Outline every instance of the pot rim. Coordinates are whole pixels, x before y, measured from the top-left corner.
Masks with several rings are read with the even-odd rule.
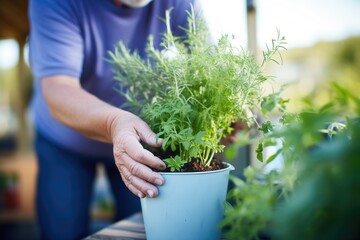
[[[225,162],[222,163],[225,165],[226,165],[226,167],[222,169],[216,170],[207,171],[189,172],[157,172],[161,175],[190,175],[207,174],[211,174],[219,172],[228,171],[230,171],[235,170],[234,166],[229,163]]]

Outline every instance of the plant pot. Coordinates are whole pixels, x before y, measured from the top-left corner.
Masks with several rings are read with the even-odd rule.
[[[220,170],[201,172],[171,173],[161,173],[165,180],[165,184],[159,187],[159,194],[157,198],[142,198],[141,202],[145,228],[146,234],[148,240],[156,240],[169,239],[174,240],[181,239],[208,240],[220,238],[221,230],[218,226],[223,217],[224,209],[224,203],[226,199],[229,172],[235,168],[231,165],[225,162],[226,168]]]

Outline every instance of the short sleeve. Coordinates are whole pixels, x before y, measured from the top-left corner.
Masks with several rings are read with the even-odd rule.
[[[79,23],[79,17],[77,16],[73,5],[77,1],[63,0],[31,0],[29,6],[30,32],[29,40],[30,56],[30,63],[33,74],[37,80],[47,76],[58,75],[65,75],[77,78],[80,78],[83,62],[83,41],[81,35],[81,29]]]

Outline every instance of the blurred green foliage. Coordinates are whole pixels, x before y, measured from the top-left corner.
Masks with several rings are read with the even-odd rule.
[[[336,49],[337,57],[330,60],[337,66],[330,69],[327,81],[333,80],[331,84],[327,83],[320,91],[325,92],[327,97],[319,101],[313,97],[312,93],[301,102],[302,110],[292,113],[281,108],[279,120],[269,122],[265,120],[261,128],[263,135],[256,140],[262,144],[257,150],[257,154],[262,153],[269,146],[274,146],[281,141],[281,146],[274,154],[281,156],[284,162],[283,169],[265,175],[263,170],[269,162],[274,159],[274,155],[264,156],[262,167],[250,167],[245,170],[246,180],[233,178],[235,187],[228,193],[229,200],[222,225],[225,230],[224,239],[260,239],[265,232],[273,239],[360,239],[360,150],[359,146],[360,138],[360,97],[358,93],[359,75],[360,71],[358,67],[360,47],[351,44],[360,40],[360,37],[345,43]],[[337,80],[337,76],[343,76],[343,81]],[[268,105],[263,106],[269,111]]]
[[[335,82],[344,87],[348,91],[353,94],[357,95],[360,88],[360,36],[347,39],[343,41],[339,42],[334,46],[336,50],[333,54],[329,56],[329,69],[321,80],[319,86],[316,90],[313,95],[314,96],[325,89],[329,82]],[[327,96],[325,100],[326,101],[332,100],[333,96],[331,91],[325,91]]]
[[[330,120],[335,121],[342,119],[342,123],[330,125],[326,132],[327,139],[320,142],[303,154],[300,154],[297,183],[294,190],[286,201],[279,202],[279,206],[274,213],[272,220],[275,224],[274,229],[276,238],[285,239],[360,239],[360,233],[359,225],[360,219],[360,150],[359,146],[360,136],[360,98],[349,90],[334,83],[332,93],[334,97],[331,103],[326,105],[326,111],[320,112],[312,121],[327,123],[320,119],[324,116],[331,116]],[[306,128],[306,122],[300,122],[299,127]],[[292,134],[292,129],[288,129],[288,133]],[[340,131],[335,130],[340,127]]]
[[[288,108],[298,112],[303,106],[300,101],[304,97],[310,97],[315,104],[322,105],[331,100],[332,96],[329,87],[329,82],[336,82],[343,86],[351,92],[354,93],[360,89],[360,36],[355,36],[344,40],[329,42],[320,42],[308,48],[302,48],[290,49],[283,54],[284,66],[269,65],[269,75],[277,76],[282,83],[290,84],[284,93],[284,98],[292,98]]]

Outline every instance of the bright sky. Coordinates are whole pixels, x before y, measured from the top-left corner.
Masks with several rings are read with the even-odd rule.
[[[360,0],[259,0],[255,0],[257,9],[257,31],[258,45],[262,47],[273,38],[275,38],[279,28],[281,35],[285,36],[288,43],[287,48],[310,46],[320,40],[339,40],[354,35],[360,35]],[[211,0],[200,0],[202,4],[215,37],[225,34],[233,34],[237,37],[239,45],[245,47],[247,46],[246,31],[246,0],[223,0],[219,1]]]
[[[257,22],[258,46],[262,47],[276,37],[277,29],[285,36],[288,43],[287,48],[310,46],[318,41],[325,40],[327,41],[343,39],[350,36],[356,35],[360,35],[360,0],[257,0]],[[243,47],[247,47],[246,32],[246,0],[200,0],[202,4],[215,38],[219,37],[222,34],[234,34],[238,45]],[[18,59],[18,47],[16,43],[7,40],[5,41],[0,41],[0,70],[14,66]]]
[[[259,46],[264,41],[274,36],[275,28],[280,29],[281,34],[285,36],[287,40],[289,48],[310,46],[319,41],[340,40],[352,35],[360,35],[360,0],[258,0],[258,35]]]

